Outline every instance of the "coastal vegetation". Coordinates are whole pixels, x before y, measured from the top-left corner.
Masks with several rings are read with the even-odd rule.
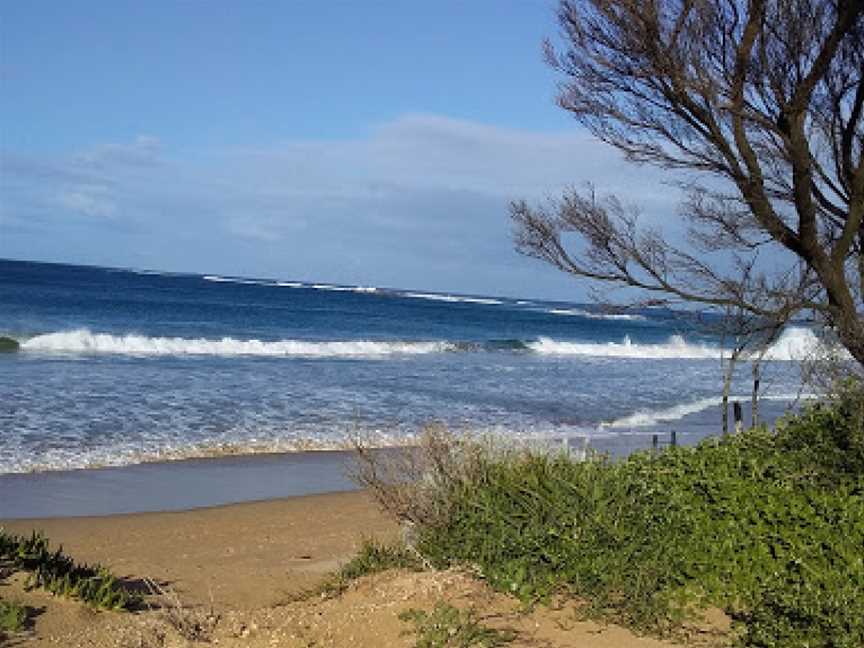
[[[343,593],[351,582],[361,577],[393,569],[403,569],[415,571],[422,569],[423,565],[418,555],[401,543],[385,543],[371,539],[365,539],[356,555],[339,569],[328,577],[317,589],[312,592],[326,597],[337,596]]]
[[[694,447],[671,447],[661,452],[640,452],[616,463],[600,455],[578,462],[565,455],[520,448],[502,448],[486,442],[451,438],[440,430],[431,431],[421,448],[396,458],[361,452],[356,476],[392,514],[413,527],[414,549],[434,567],[464,566],[492,585],[530,604],[561,596],[582,599],[584,616],[612,620],[643,632],[673,635],[710,608],[721,608],[732,620],[733,640],[745,646],[850,648],[864,645],[864,393],[851,386],[832,401],[810,407],[779,422],[774,432],[762,426],[734,435],[707,439]]]
[[[41,588],[55,595],[76,599],[96,609],[116,610],[132,609],[139,601],[139,596],[125,588],[111,572],[103,566],[78,563],[59,548],[51,551],[48,539],[35,531],[28,537],[8,533],[0,528],[0,566],[28,572],[27,586],[31,588]]]
[[[26,607],[14,601],[7,601],[0,599],[0,640],[2,640],[5,633],[14,633],[23,630],[28,617],[28,611]]]
[[[438,602],[430,612],[412,608],[399,614],[400,620],[411,623],[414,627],[404,634],[416,634],[416,648],[495,648],[506,645],[515,639],[515,632],[485,627],[474,609],[462,610],[446,603]]]

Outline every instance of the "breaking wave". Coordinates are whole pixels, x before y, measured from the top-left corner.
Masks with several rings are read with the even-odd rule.
[[[570,355],[617,358],[646,359],[719,359],[724,352],[721,347],[705,344],[696,344],[688,342],[680,335],[673,335],[664,343],[645,344],[632,342],[629,336],[625,336],[622,342],[591,343],[587,342],[559,341],[543,337],[527,345],[530,350],[540,354],[566,356]],[[785,331],[766,353],[765,359],[773,361],[799,361],[818,350],[823,344],[809,328],[791,327]]]
[[[712,407],[719,407],[722,401],[721,397],[709,397],[686,403],[677,404],[671,407],[653,410],[647,409],[639,410],[633,413],[610,422],[600,423],[600,428],[627,428],[652,426],[661,423],[679,420]],[[807,400],[815,397],[815,394],[794,394],[760,395],[759,400],[782,401],[795,402],[801,400]],[[749,402],[751,395],[729,395],[729,401]]]
[[[673,335],[666,343],[656,344],[647,344],[633,343],[629,336],[625,336],[622,342],[591,343],[585,342],[558,341],[544,337],[527,345],[531,350],[539,354],[567,356],[572,355],[600,357],[646,359],[717,359],[721,353],[721,348],[704,345],[695,345],[687,342],[680,335]]]
[[[689,342],[679,335],[673,335],[664,343],[635,343],[627,336],[620,342],[588,342],[564,341],[543,337],[533,340],[505,339],[481,341],[449,341],[351,340],[321,341],[290,339],[272,341],[226,337],[219,339],[167,337],[151,337],[134,334],[95,333],[84,328],[40,335],[21,341],[21,351],[94,354],[155,355],[309,357],[381,357],[397,355],[416,355],[449,352],[530,352],[546,356],[578,356],[635,359],[719,359],[724,352],[719,346]],[[818,349],[821,343],[812,331],[800,327],[786,330],[764,356],[767,361],[798,361]]]
[[[404,297],[451,303],[467,303],[485,305],[499,305],[504,302],[496,299],[488,298],[472,297],[426,293],[406,292],[401,295]]]
[[[570,309],[555,308],[544,311],[549,314],[569,316],[577,316],[592,319],[631,321],[643,321],[647,319],[644,316],[636,314],[614,313],[597,313],[574,308]]]
[[[223,277],[218,275],[205,275],[201,278],[207,281],[217,283],[228,283],[242,285],[274,286],[275,284],[270,281],[236,278]]]
[[[228,337],[220,339],[161,337],[149,337],[138,335],[116,335],[101,333],[93,333],[85,329],[39,335],[21,343],[22,351],[78,353],[92,354],[167,355],[263,356],[340,357],[373,357],[435,353],[447,350],[447,342],[408,342],[359,340],[355,341],[316,341],[294,340],[265,341],[257,340],[240,340]]]

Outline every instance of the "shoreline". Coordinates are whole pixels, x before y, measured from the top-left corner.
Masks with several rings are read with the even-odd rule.
[[[185,511],[251,502],[270,501],[301,496],[358,490],[346,475],[352,453],[348,451],[306,451],[297,453],[239,455],[136,464],[124,466],[31,473],[13,473],[0,475],[0,490],[5,494],[0,503],[0,520],[91,517]]]
[[[324,493],[356,491],[359,487],[347,477],[355,451],[310,449],[296,452],[273,452],[177,459],[118,466],[0,474],[0,519],[100,516],[135,513],[181,511],[245,502],[253,502]],[[692,445],[709,436],[720,436],[719,413],[712,407],[684,414],[674,421],[659,421],[654,425],[601,429],[594,435],[583,435],[562,439],[516,439],[552,448],[568,447],[571,452],[580,453],[588,436],[590,449],[619,458],[638,450],[650,450],[653,434],[657,434],[661,447],[668,444],[670,432],[676,430],[679,445]],[[767,401],[762,403],[764,421],[772,422],[782,415],[789,403],[785,401]],[[745,421],[749,421],[749,407],[745,404]],[[383,452],[406,447],[378,448]]]

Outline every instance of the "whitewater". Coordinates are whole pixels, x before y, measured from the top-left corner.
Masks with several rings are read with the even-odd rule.
[[[181,274],[0,260],[0,335],[18,340],[19,352],[0,354],[0,473],[82,469],[201,457],[347,448],[359,437],[381,447],[412,443],[428,424],[442,424],[457,432],[545,442],[589,443],[617,455],[650,445],[652,435],[676,430],[682,442],[693,443],[718,431],[723,358],[729,355],[720,340],[696,328],[685,315],[657,309],[609,312],[585,304],[541,300],[529,295],[520,298],[339,283],[304,277],[236,277],[219,274]],[[768,350],[763,369],[764,415],[772,419],[802,400],[799,361],[820,344],[807,326],[790,326]],[[732,397],[746,402],[751,387],[746,357],[733,381]]]
[[[492,342],[485,345],[470,342],[434,341],[384,341],[362,340],[327,341],[287,340],[267,341],[226,337],[219,339],[164,337],[149,337],[141,335],[115,335],[80,329],[45,334],[21,341],[21,347],[24,352],[139,355],[166,355],[348,357],[381,357],[385,356],[490,350],[499,350],[503,345]],[[642,359],[721,359],[730,355],[730,350],[717,346],[689,343],[680,335],[672,335],[665,344],[637,344],[626,335],[621,342],[589,343],[559,341],[543,337],[536,340],[512,341],[508,348],[513,352],[528,351],[543,355],[574,355],[600,357]],[[770,361],[802,361],[816,352],[822,346],[814,333],[807,328],[789,327],[763,356]]]

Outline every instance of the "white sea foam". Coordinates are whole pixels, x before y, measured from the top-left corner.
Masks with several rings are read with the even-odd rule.
[[[658,410],[640,410],[632,414],[607,423],[601,424],[600,428],[620,428],[643,427],[680,419],[688,415],[693,414],[714,406],[719,406],[720,398],[713,397],[698,400],[693,402],[680,404],[671,407]],[[736,400],[744,400],[742,397]]]
[[[719,396],[715,396],[656,410],[646,409],[639,410],[629,415],[610,422],[601,423],[599,428],[627,428],[652,426],[661,423],[679,420],[689,415],[697,413],[712,407],[719,407],[722,401]],[[805,400],[816,397],[812,394],[793,394],[770,394],[760,395],[760,400],[784,401],[793,402],[799,400]],[[751,395],[730,395],[729,401],[750,402]]]
[[[653,344],[633,343],[628,335],[620,342],[595,343],[585,342],[559,341],[544,337],[528,344],[529,349],[541,354],[566,356],[570,355],[620,358],[647,359],[719,359],[721,355],[728,352],[717,346],[687,342],[681,335],[672,335],[666,343]],[[769,349],[765,356],[766,361],[800,361],[820,348],[821,342],[809,328],[791,327],[782,333],[780,337]]]
[[[689,344],[680,335],[674,335],[664,344],[643,344],[633,343],[629,336],[625,336],[622,342],[593,343],[585,342],[559,341],[544,337],[528,344],[529,349],[544,355],[557,355],[566,356],[571,355],[618,358],[651,359],[697,359],[718,358],[721,352],[720,348],[704,345]]]
[[[368,340],[314,341],[290,339],[271,341],[226,337],[219,339],[167,337],[151,337],[133,334],[118,335],[92,332],[85,328],[40,335],[21,342],[22,351],[98,354],[153,355],[272,356],[345,357],[382,356],[402,354],[425,354],[464,350],[459,343],[444,341],[388,341]],[[635,343],[627,336],[620,342],[591,342],[561,341],[545,337],[526,343],[528,349],[541,355],[647,359],[719,359],[723,351],[717,346],[691,343],[675,334],[667,342],[650,344]],[[766,361],[795,361],[801,359],[820,343],[809,329],[791,328],[766,353]]]
[[[411,298],[422,299],[433,301],[439,301],[451,303],[455,303],[459,301],[459,298],[449,295],[432,294],[420,293],[414,293],[410,292],[408,293],[403,293],[402,296]]]
[[[833,353],[842,358],[848,358],[852,357],[845,350],[837,346],[829,347],[827,342],[820,340],[812,329],[800,327],[788,327],[770,348],[764,358],[768,360],[791,361],[800,361],[815,354]]]
[[[229,283],[243,285],[255,285],[270,286],[277,285],[272,282],[266,281],[247,279],[233,278],[229,278],[216,275],[204,275],[202,278],[207,281],[218,283]]]
[[[448,342],[411,342],[358,340],[354,341],[316,341],[294,340],[264,341],[254,339],[243,340],[227,337],[221,339],[152,337],[137,335],[116,335],[92,332],[84,329],[42,335],[29,339],[22,344],[22,351],[98,354],[149,355],[269,356],[340,357],[377,357],[395,355],[410,355],[434,353],[449,350]]]
[[[355,291],[353,287],[340,286],[336,285],[324,284],[314,284],[310,286],[314,289],[325,291],[340,292],[348,292]]]
[[[499,305],[503,303],[499,300],[490,298],[466,297],[460,297],[459,301],[466,303],[470,303],[486,305]]]
[[[566,316],[576,316],[591,319],[613,320],[632,321],[642,321],[646,319],[643,315],[614,313],[596,313],[575,308],[569,309],[562,309],[561,308],[544,311],[550,314]]]
[[[502,303],[500,300],[489,298],[470,297],[438,294],[430,293],[420,293],[408,292],[401,295],[405,297],[452,303],[471,303],[485,305],[498,305]]]
[[[300,282],[294,282],[278,281],[275,285],[279,287],[301,288],[305,285]]]
[[[212,459],[228,457],[310,452],[354,450],[358,437],[370,448],[394,448],[417,444],[418,434],[394,432],[390,433],[374,430],[358,433],[352,430],[338,432],[332,435],[312,434],[306,436],[289,434],[280,438],[223,440],[217,439],[190,440],[181,438],[163,439],[148,439],[148,446],[145,450],[140,444],[124,443],[108,447],[78,449],[64,445],[49,449],[37,457],[29,453],[17,455],[12,452],[0,457],[0,474],[16,474],[126,466],[138,464],[169,462],[193,459]]]

